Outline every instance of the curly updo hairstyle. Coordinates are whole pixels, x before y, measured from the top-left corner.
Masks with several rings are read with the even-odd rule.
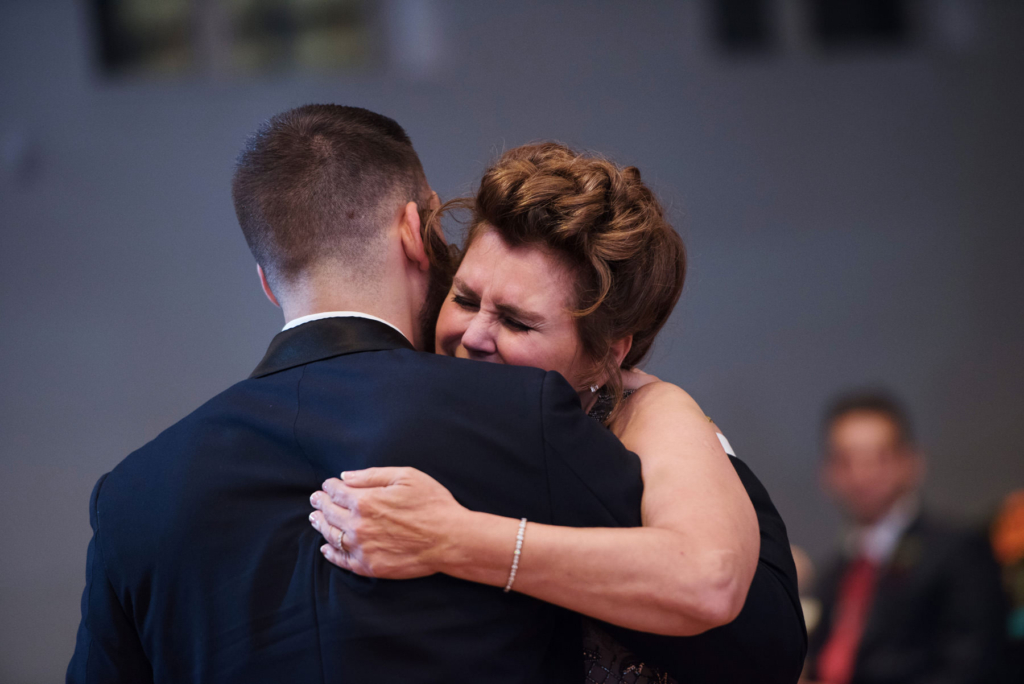
[[[602,158],[576,152],[561,144],[548,142],[521,146],[505,152],[485,173],[475,197],[450,201],[444,208],[456,205],[473,210],[465,250],[483,231],[494,230],[509,247],[542,246],[564,260],[575,280],[574,311],[582,350],[593,369],[588,374],[589,383],[607,377],[605,389],[617,403],[622,395],[622,384],[611,348],[613,341],[632,335],[632,345],[620,368],[631,369],[642,361],[679,299],[685,279],[686,255],[682,240],[665,218],[663,208],[635,167],[622,168]]]

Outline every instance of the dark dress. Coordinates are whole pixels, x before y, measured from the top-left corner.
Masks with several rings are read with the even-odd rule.
[[[663,671],[646,663],[614,638],[594,620],[583,619],[583,648],[585,679],[585,684],[675,684],[676,680]],[[602,423],[610,414],[613,404],[609,395],[601,393],[588,415]],[[624,401],[636,391],[627,389],[624,393]]]
[[[676,680],[663,671],[645,662],[616,640],[595,621],[584,619],[583,624],[583,645],[585,684],[675,684]]]
[[[759,522],[761,541],[758,567],[744,607],[736,621],[693,637],[668,637],[648,635],[588,619],[583,622],[585,684],[674,684],[678,679],[688,683],[753,681],[752,674],[757,673],[756,682],[797,682],[806,651],[807,636],[796,590],[795,569],[784,524],[763,486],[743,462],[729,453],[730,459],[754,506]],[[601,395],[588,415],[601,422],[608,417],[613,403],[609,395]],[[634,391],[623,393],[627,399]]]

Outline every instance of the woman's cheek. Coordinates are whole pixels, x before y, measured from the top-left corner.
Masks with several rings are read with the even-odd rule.
[[[559,347],[559,343],[566,344],[560,340],[554,340],[546,338],[534,338],[528,349],[524,349],[524,353],[530,355],[537,360],[533,365],[539,366],[546,370],[555,371],[563,375],[570,383],[574,382],[572,355],[565,354],[565,349]]]
[[[446,302],[441,309],[435,329],[436,344],[440,353],[451,356],[455,356],[455,349],[458,345],[465,327],[460,332],[458,322],[458,312],[454,311],[450,302]]]
[[[540,367],[545,370],[550,370],[547,364],[549,360],[544,353],[543,348],[537,348],[528,341],[524,339],[522,335],[502,334],[497,341],[498,353],[506,363],[511,365]]]

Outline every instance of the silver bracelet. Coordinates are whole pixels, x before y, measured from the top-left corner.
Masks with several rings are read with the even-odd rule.
[[[507,593],[510,592],[516,576],[523,543],[527,518],[523,517],[520,522],[516,539],[516,545],[509,577],[503,592]]]

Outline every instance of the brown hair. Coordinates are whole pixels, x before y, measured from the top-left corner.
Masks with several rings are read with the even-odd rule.
[[[826,409],[822,422],[823,436],[827,438],[828,433],[837,421],[851,413],[870,413],[879,415],[887,419],[896,428],[899,445],[912,446],[915,440],[913,427],[909,412],[900,399],[886,389],[860,389],[843,394],[833,399]]]
[[[622,395],[621,379],[610,346],[616,340],[632,335],[632,345],[620,367],[629,370],[642,361],[679,299],[685,278],[686,256],[682,240],[665,218],[663,209],[634,166],[623,168],[599,157],[578,153],[563,145],[549,142],[522,146],[505,152],[485,173],[475,197],[452,200],[441,208],[462,207],[473,210],[465,250],[482,231],[493,230],[510,246],[541,245],[565,260],[575,278],[575,315],[583,353],[593,364],[592,381],[607,373],[607,388],[617,408]],[[436,220],[429,221],[429,230],[439,230]]]
[[[258,128],[238,157],[232,188],[237,218],[253,255],[273,284],[290,281],[319,263],[332,260],[358,272],[372,270],[381,259],[380,241],[399,204],[409,201],[424,201],[429,190],[420,162],[405,131],[392,119],[361,108],[336,105],[307,105],[278,114]]]

